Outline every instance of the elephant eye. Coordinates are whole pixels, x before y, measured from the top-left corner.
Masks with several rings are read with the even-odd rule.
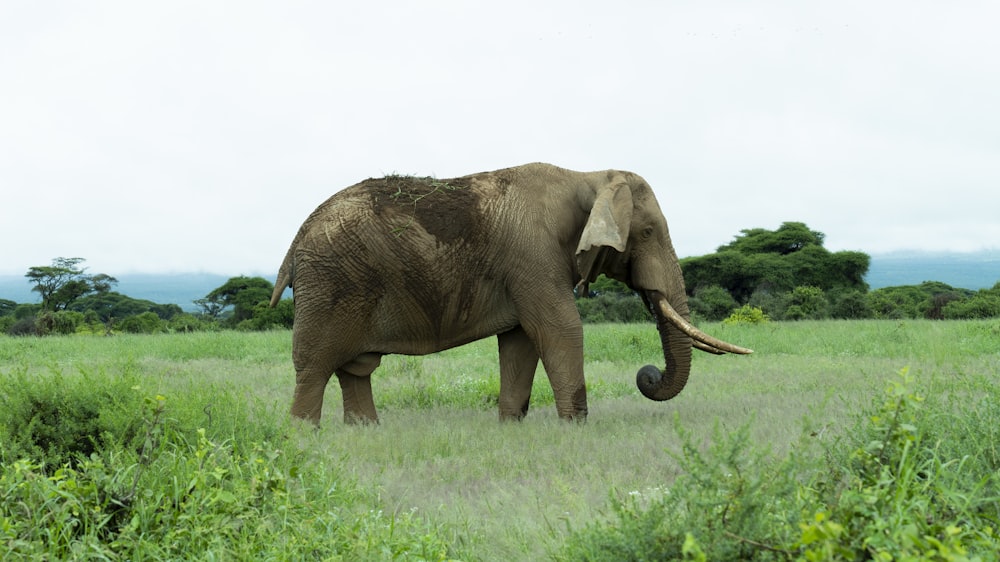
[[[643,229],[642,233],[642,237],[643,239],[647,239],[651,237],[653,235],[654,229],[652,226],[648,226]]]

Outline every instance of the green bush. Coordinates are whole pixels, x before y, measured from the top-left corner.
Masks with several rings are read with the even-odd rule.
[[[689,300],[689,304],[692,314],[710,321],[718,321],[724,319],[734,311],[739,305],[727,290],[717,285],[713,285],[696,291],[693,297]]]
[[[156,313],[148,311],[137,315],[128,317],[121,321],[118,327],[124,332],[129,333],[151,334],[165,331],[164,327],[164,323]]]
[[[838,319],[863,319],[872,318],[873,314],[871,310],[865,293],[858,290],[842,290],[828,293],[827,297],[830,302],[830,317]]]
[[[28,457],[46,467],[57,467],[80,460],[103,448],[115,444],[128,447],[137,434],[140,421],[134,417],[141,409],[142,399],[132,387],[137,384],[135,377],[127,373],[114,377],[85,372],[72,376],[63,376],[60,371],[44,376],[28,376],[24,371],[0,376],[0,442],[3,448],[0,452],[0,463],[8,463],[23,457]]]
[[[0,379],[4,400],[0,421],[3,433],[0,470],[0,557],[5,559],[94,560],[265,559],[300,560],[449,559],[450,548],[441,531],[412,513],[388,514],[370,507],[378,503],[374,492],[360,490],[329,464],[285,437],[295,429],[263,416],[252,418],[240,394],[221,389],[195,390],[173,402],[162,396],[144,397],[131,376],[83,375],[76,380],[56,374],[34,380],[17,373]],[[215,416],[203,403],[219,404]],[[191,425],[200,420],[213,429]]]
[[[724,319],[722,323],[726,325],[743,324],[757,324],[769,322],[770,318],[762,309],[747,304],[732,312],[730,316]]]
[[[640,298],[634,293],[627,295],[615,293],[606,293],[593,297],[576,299],[577,306],[583,322],[596,323],[612,322],[619,323],[648,322],[652,317]]]
[[[999,516],[1000,478],[994,446],[1000,411],[994,406],[985,419],[978,410],[975,426],[990,433],[963,440],[964,428],[953,423],[954,436],[942,431],[939,416],[969,418],[974,409],[955,414],[951,403],[937,412],[927,412],[907,368],[889,383],[884,398],[876,402],[873,413],[842,441],[826,446],[823,455],[802,454],[817,443],[806,430],[799,446],[779,462],[748,446],[747,426],[728,434],[717,428],[706,450],[676,424],[684,446],[677,458],[683,473],[672,486],[613,498],[611,517],[573,532],[557,560],[798,560],[821,561],[850,560],[934,560],[949,561],[996,560],[1000,549]],[[985,404],[995,404],[998,393],[990,388]],[[956,437],[959,445],[948,445]]]
[[[1000,282],[990,289],[982,289],[966,299],[949,301],[942,309],[942,317],[949,319],[968,319],[1000,317]]]
[[[814,286],[799,286],[792,291],[789,300],[789,305],[785,311],[783,319],[788,320],[823,319],[829,317],[829,304],[822,289]]]

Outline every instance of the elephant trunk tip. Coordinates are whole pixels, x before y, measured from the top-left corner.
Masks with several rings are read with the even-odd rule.
[[[683,387],[683,384],[676,385],[670,384],[672,381],[663,379],[671,376],[671,374],[653,365],[645,365],[637,371],[636,380],[636,384],[641,393],[648,399],[656,401],[664,401],[669,400],[678,394]],[[663,389],[671,389],[666,392]]]

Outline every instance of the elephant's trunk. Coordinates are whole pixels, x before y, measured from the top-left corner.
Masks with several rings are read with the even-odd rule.
[[[750,354],[752,350],[733,345],[710,336],[695,328],[685,316],[687,315],[686,301],[679,302],[677,307],[682,309],[683,315],[661,294],[655,291],[648,291],[645,296],[656,318],[666,364],[663,370],[651,365],[643,366],[637,374],[636,384],[643,395],[652,400],[660,401],[669,400],[675,396],[684,388],[690,372],[692,346],[714,353],[725,353]]]

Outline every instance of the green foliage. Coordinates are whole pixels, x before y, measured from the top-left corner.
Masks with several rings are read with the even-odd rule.
[[[55,383],[28,392],[71,413],[73,422],[61,421],[47,433],[46,441],[58,437],[65,454],[44,453],[41,462],[9,432],[4,436],[0,480],[0,544],[3,559],[236,559],[334,559],[357,560],[396,559],[447,560],[451,549],[439,530],[412,514],[391,514],[363,506],[372,504],[375,496],[356,487],[331,465],[324,464],[290,440],[278,448],[270,439],[293,430],[260,420],[239,419],[237,426],[262,425],[271,429],[253,434],[262,440],[248,440],[236,434],[222,439],[203,427],[190,428],[190,410],[172,408],[169,399],[159,395],[139,400],[139,390],[114,385],[113,378],[94,376],[62,394]],[[132,443],[94,426],[85,427],[84,410],[99,420],[106,410],[114,410],[116,420],[127,421]],[[86,450],[75,450],[72,438],[91,444]],[[4,424],[17,421],[15,414],[5,414]],[[67,382],[59,376],[52,377],[56,383]],[[17,429],[38,429],[36,424]]]
[[[89,275],[85,273],[86,268],[79,266],[86,260],[82,258],[66,258],[60,257],[53,260],[51,266],[32,266],[25,275],[33,285],[32,291],[39,293],[42,299],[42,309],[53,312],[66,309],[73,302],[87,294],[107,292],[118,281],[114,278],[104,274]]]
[[[576,299],[576,304],[582,320],[587,323],[601,323],[612,322],[619,323],[648,322],[652,317],[640,298],[636,295],[623,295],[615,293],[607,293],[594,297]]]
[[[144,313],[126,317],[118,326],[120,330],[127,333],[142,334],[152,334],[165,331],[165,324],[154,312],[142,312]]]
[[[181,313],[171,318],[167,325],[168,331],[173,332],[185,333],[208,330],[217,329],[217,324],[209,321],[204,318],[188,313]]]
[[[721,322],[725,325],[756,324],[766,323],[770,321],[769,316],[760,308],[747,304],[733,311],[731,315]]]
[[[674,425],[682,441],[682,452],[673,455],[684,473],[669,487],[633,491],[612,498],[612,515],[607,521],[594,523],[572,533],[556,559],[586,561],[624,561],[701,559],[714,560],[771,560],[779,548],[761,549],[759,545],[781,545],[793,542],[799,514],[796,498],[798,468],[791,460],[775,464],[761,449],[753,450],[748,446],[749,428],[745,425],[733,431],[726,431],[717,423],[712,433],[711,442],[705,450],[674,418]]]
[[[811,230],[802,222],[785,222],[774,232],[759,228],[741,230],[741,235],[736,236],[734,240],[728,244],[718,247],[717,252],[732,250],[748,255],[757,254],[772,254],[787,255],[801,250],[810,246],[822,246],[825,237],[823,233]]]
[[[867,291],[867,284],[863,281],[870,264],[870,256],[859,252],[842,252],[832,253],[822,247],[824,234],[811,230],[803,223],[787,222],[773,232],[761,228],[746,230],[730,244],[719,247],[717,253],[680,260],[688,292],[696,295],[701,289],[713,286],[721,286],[739,303],[748,303],[755,292],[765,291],[774,295],[792,291],[798,286],[813,286],[825,291],[848,289]],[[768,310],[774,316],[776,311]]]
[[[576,295],[576,306],[584,323],[604,323],[608,322],[621,323],[641,322],[650,320],[651,316],[638,294],[623,283],[600,274],[597,280],[587,286],[586,295]]]
[[[624,283],[601,274],[594,282],[589,284],[589,295],[578,295],[581,297],[598,297],[604,295],[635,296],[637,294]]]
[[[731,314],[739,305],[727,290],[717,285],[713,285],[696,291],[693,297],[689,299],[689,306],[692,314],[710,321],[722,320]]]
[[[225,322],[232,327],[238,326],[243,322],[254,317],[254,311],[263,309],[256,308],[259,304],[269,302],[274,287],[271,282],[261,277],[238,276],[229,279],[226,283],[210,292],[204,299],[197,301],[207,314],[218,316],[227,309],[232,307],[232,314]]]
[[[0,442],[3,446],[0,462],[9,463],[19,458],[28,457],[46,467],[58,467],[68,463],[74,463],[113,443],[125,445],[131,442],[137,431],[134,421],[128,418],[128,413],[138,410],[142,400],[131,387],[137,384],[135,376],[127,373],[114,377],[84,371],[74,376],[63,376],[59,370],[48,376],[28,376],[26,372],[20,371],[0,376]]]
[[[953,306],[953,310],[961,310],[962,303],[974,292],[963,289],[957,289],[944,283],[928,281],[917,285],[890,287],[878,289],[867,294],[869,306],[876,318],[898,319],[903,318],[917,318],[940,319],[944,317],[944,310],[949,306]]]
[[[613,498],[611,517],[573,532],[557,558],[563,560],[798,560],[821,561],[848,560],[995,560],[1000,547],[997,525],[1000,478],[991,462],[984,463],[981,451],[992,450],[992,442],[964,443],[972,448],[942,447],[947,438],[932,439],[934,424],[921,409],[924,399],[916,390],[913,378],[905,368],[890,383],[874,414],[851,437],[858,445],[847,451],[829,445],[822,456],[801,456],[812,444],[809,439],[816,431],[804,432],[801,444],[779,463],[750,446],[746,427],[726,434],[717,427],[706,450],[675,422],[684,444],[677,458],[684,473],[671,487],[631,492],[626,496]],[[984,428],[994,427],[1000,416],[995,408]]]
[[[0,527],[0,559],[363,559],[544,560],[562,554],[574,532],[614,523],[614,502],[633,500],[638,514],[661,494],[698,494],[677,481],[686,441],[709,465],[732,456],[733,440],[745,439],[731,480],[723,481],[739,505],[754,485],[783,468],[795,483],[792,495],[763,491],[745,502],[780,506],[759,521],[731,526],[742,506],[728,508],[721,547],[699,523],[692,513],[672,517],[696,522],[690,529],[666,530],[681,543],[668,545],[683,558],[711,560],[720,549],[767,541],[750,559],[805,559],[804,533],[822,510],[821,533],[843,529],[840,544],[852,545],[838,498],[857,488],[855,452],[886,438],[886,425],[875,431],[872,420],[888,397],[876,375],[909,363],[922,400],[903,421],[916,427],[919,441],[901,461],[935,455],[946,467],[915,479],[942,508],[925,512],[935,522],[965,518],[954,526],[983,533],[1000,518],[1000,395],[995,378],[998,321],[869,321],[773,323],[753,329],[703,324],[704,331],[758,350],[750,358],[698,355],[687,390],[667,404],[645,401],[634,389],[635,366],[663,360],[652,324],[584,325],[586,373],[592,415],[588,424],[568,426],[556,419],[549,382],[539,368],[530,414],[522,424],[497,424],[494,403],[498,382],[495,340],[489,339],[425,357],[387,356],[372,380],[383,423],[378,427],[353,427],[340,424],[340,389],[328,386],[323,427],[317,431],[287,423],[287,409],[294,381],[288,331],[129,335],[105,338],[57,337],[46,339],[0,337],[0,399],[19,387],[90,376],[71,393],[99,392],[120,379],[118,421],[102,425],[131,428],[131,446],[118,446],[123,430],[113,430],[97,451],[61,467],[50,463],[14,474],[22,455],[6,456],[0,462]],[[967,559],[995,560],[995,547],[962,537]],[[0,402],[0,427],[8,407]],[[854,559],[881,559],[867,552]],[[794,422],[806,415],[805,430]],[[788,504],[802,509],[789,515]]]
[[[106,292],[84,297],[72,304],[69,309],[84,312],[94,312],[102,323],[106,323],[149,312],[153,313],[162,320],[170,320],[175,316],[182,313],[182,309],[174,304],[160,304],[147,300],[132,298],[116,292]]]
[[[865,293],[859,290],[847,289],[849,290],[837,290],[827,293],[827,297],[830,302],[830,317],[837,319],[860,319],[871,318],[873,314],[871,310]]]
[[[933,431],[929,426],[921,427],[923,396],[916,390],[914,379],[905,368],[888,385],[884,400],[858,435],[859,446],[851,452],[845,469],[831,465],[829,477],[815,481],[810,492],[817,492],[813,519],[802,523],[802,535],[795,545],[807,560],[873,559],[878,560],[974,560],[986,556],[994,557],[1000,548],[1000,538],[997,534],[996,503],[1000,482],[969,457],[981,444],[956,456],[946,455],[939,441],[932,441]]]
[[[943,317],[949,319],[979,319],[1000,317],[1000,281],[991,288],[980,290],[967,298],[951,300],[944,305],[941,311]]]
[[[829,305],[824,293],[821,288],[810,286],[801,286],[795,288],[790,295],[788,307],[785,310],[784,319],[788,320],[823,319],[829,316],[828,311]]]
[[[294,320],[294,301],[291,299],[281,299],[273,309],[268,302],[263,301],[256,304],[253,309],[251,317],[237,324],[237,329],[258,331],[274,329],[291,328]]]

